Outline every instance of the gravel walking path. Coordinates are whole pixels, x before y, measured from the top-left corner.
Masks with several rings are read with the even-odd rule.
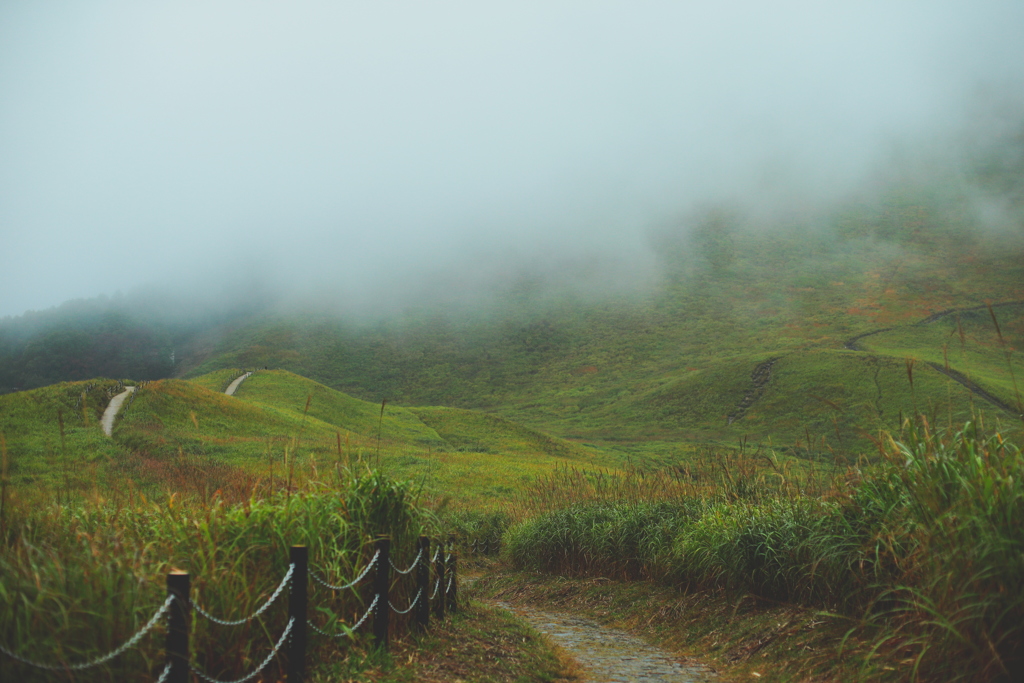
[[[121,393],[113,397],[105,410],[101,420],[101,425],[104,432],[108,437],[112,436],[112,432],[114,420],[121,407],[130,394],[135,391],[136,386],[129,386]]]
[[[250,377],[254,373],[250,372],[247,372],[232,381],[225,391],[225,395],[233,396],[235,392],[239,386],[246,378]]]
[[[714,680],[713,674],[699,666],[681,661],[678,656],[652,645],[624,631],[584,618],[569,614],[543,611],[527,606],[498,602],[498,606],[511,611],[525,620],[534,628],[547,636],[577,661],[588,682],[598,683],[701,683]]]

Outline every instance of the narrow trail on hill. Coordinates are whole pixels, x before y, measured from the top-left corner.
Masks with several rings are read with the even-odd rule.
[[[773,357],[757,365],[751,375],[751,386],[741,401],[727,417],[727,423],[731,424],[744,416],[747,410],[759,399],[771,377],[773,367],[779,358]]]
[[[974,394],[984,399],[993,405],[1002,409],[1012,415],[1019,416],[1019,411],[1010,404],[993,395],[981,387],[976,383],[961,373],[951,368],[948,369],[938,363],[932,362],[926,362],[930,367],[959,383],[970,390]]]
[[[108,437],[112,437],[112,432],[114,420],[117,414],[120,410],[125,400],[135,391],[136,387],[129,385],[124,391],[113,397],[105,410],[101,420],[101,425],[104,432]]]
[[[224,393],[229,396],[233,396],[239,386],[242,382],[253,374],[251,371],[243,374],[232,381],[227,388]]]
[[[962,373],[956,370],[928,361],[926,365],[962,385],[974,395],[1015,417],[1022,417],[1019,409],[992,394]],[[935,313],[911,325],[920,326],[928,325],[951,315],[977,311],[983,311],[989,309],[988,305],[949,309]],[[886,327],[860,334],[846,340],[843,345],[846,350],[869,353],[857,343],[864,338],[897,329],[893,327]],[[1011,301],[991,305],[991,309],[1024,305],[1024,301]]]
[[[530,606],[512,605],[506,602],[497,602],[496,605],[521,617],[535,629],[549,638],[576,661],[585,676],[584,680],[593,683],[698,683],[713,680],[712,675],[706,669],[680,661],[678,657],[663,649],[649,644],[639,638],[619,629],[606,626],[592,620],[564,613],[543,611]]]

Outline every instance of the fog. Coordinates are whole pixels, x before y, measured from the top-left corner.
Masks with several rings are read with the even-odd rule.
[[[962,2],[532,2],[214,3],[46,2],[9,0],[0,5],[0,317],[53,306],[65,300],[157,286],[203,301],[249,291],[272,292],[287,301],[314,299],[347,310],[390,309],[431,297],[473,299],[493,285],[532,273],[577,280],[584,289],[644,287],[654,267],[649,231],[709,201],[740,203],[755,213],[821,207],[859,190],[906,149],[952,165],[960,144],[982,144],[1003,125],[995,110],[1018,111],[1014,93],[1024,92],[1024,4],[1018,0]]]

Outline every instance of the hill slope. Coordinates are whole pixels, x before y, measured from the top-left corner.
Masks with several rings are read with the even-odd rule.
[[[442,496],[458,490],[460,500],[484,505],[511,492],[510,484],[560,466],[617,464],[586,449],[496,417],[467,410],[386,406],[381,419],[381,407],[346,395],[295,374],[283,371],[257,371],[230,397],[218,389],[238,371],[226,370],[192,380],[159,380],[139,385],[129,406],[117,417],[112,438],[103,436],[98,419],[119,384],[111,380],[65,384],[0,396],[0,427],[12,464],[10,475],[15,488],[38,484],[43,489],[82,491],[103,480],[116,490],[155,489],[211,491],[233,489],[239,496],[258,486],[279,485],[289,477],[316,478],[334,476],[335,468],[352,468],[370,462],[403,477],[415,477],[429,493]]]
[[[873,448],[867,437],[916,408],[937,410],[953,421],[968,420],[974,407],[1010,420],[1024,368],[1020,355],[1006,352],[1024,344],[1019,306],[996,306],[1003,346],[984,304],[1024,301],[1024,251],[1018,242],[990,241],[938,207],[903,199],[880,211],[841,216],[830,231],[762,234],[737,227],[728,232],[728,259],[702,255],[684,235],[663,235],[664,280],[647,293],[597,301],[568,296],[533,299],[512,293],[494,311],[468,314],[427,311],[367,327],[343,322],[326,315],[268,315],[252,321],[199,367],[266,366],[286,368],[368,400],[482,409],[547,432],[637,454],[644,452],[670,453],[684,442],[712,440],[733,443],[744,436],[806,451],[808,439],[852,458]],[[950,345],[957,316],[949,313],[928,324],[919,323],[949,309],[964,309],[965,342]],[[762,385],[755,376],[760,365],[776,358]],[[984,392],[970,393],[956,378],[967,376]],[[906,358],[915,359],[913,386],[906,370]]]

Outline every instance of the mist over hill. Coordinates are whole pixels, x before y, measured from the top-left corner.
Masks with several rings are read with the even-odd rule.
[[[799,284],[816,283],[827,274],[854,278],[930,258],[933,268],[956,280],[966,260],[1012,259],[1024,251],[1024,125],[1004,112],[1000,125],[989,124],[990,137],[964,138],[955,159],[946,151],[937,157],[921,150],[890,160],[845,199],[827,204],[758,205],[756,201],[709,202],[646,226],[642,249],[618,253],[599,243],[581,243],[575,252],[554,250],[546,254],[486,254],[428,274],[395,272],[392,281],[366,285],[377,290],[368,299],[354,298],[327,278],[318,285],[279,282],[271,268],[134,288],[123,294],[70,301],[51,309],[0,319],[0,390],[9,391],[98,376],[144,379],[184,375],[198,366],[285,364],[365,396],[476,405],[478,391],[459,397],[458,382],[445,390],[407,379],[434,371],[414,366],[433,352],[450,373],[467,372],[495,382],[495,392],[509,371],[498,368],[505,356],[532,360],[514,363],[517,372],[533,373],[543,356],[590,344],[612,327],[659,315],[697,315],[716,307],[720,321],[734,317],[744,306],[724,293],[732,286],[773,288],[773,312],[799,319],[819,305]],[[375,370],[330,374],[297,364],[294,332],[268,333],[281,326],[328,327],[353,345],[337,353],[367,359],[351,349],[379,340],[394,351],[369,363]],[[985,296],[999,301],[1001,287],[1009,297],[1022,282],[995,280]]]
[[[946,405],[948,419],[968,419],[977,404],[1009,419],[1017,407],[1024,280],[1024,46],[1020,3],[860,3],[849,5],[730,3],[697,7],[656,1],[600,5],[525,3],[495,9],[453,1],[440,9],[314,5],[295,11],[250,6],[143,8],[108,1],[77,7],[57,19],[29,4],[0,11],[0,224],[0,314],[0,355],[0,392],[100,376],[140,380],[261,366],[291,371],[368,401],[484,409],[558,435],[669,452],[681,440],[781,439],[809,458],[833,450],[853,457],[873,430],[892,427],[909,407]]]
[[[975,406],[1005,419],[1014,417],[1023,368],[1013,350],[1024,346],[1024,237],[1016,195],[1021,164],[1006,146],[973,175],[899,173],[824,212],[759,215],[738,204],[711,204],[648,228],[650,254],[640,277],[633,278],[593,260],[560,266],[554,260],[445,289],[452,281],[409,286],[401,306],[382,306],[376,311],[346,309],[327,294],[303,296],[296,290],[278,292],[255,277],[221,297],[196,296],[194,291],[135,291],[119,297],[78,302],[0,323],[5,386],[10,390],[99,375],[130,378],[191,377],[215,370],[266,367],[291,371],[368,401],[483,409],[563,437],[664,456],[679,442],[747,438],[793,442],[800,457],[854,457],[868,447],[866,433],[898,424],[899,416],[921,403],[946,411],[951,419],[968,420]],[[918,363],[913,385],[908,382],[907,358]],[[983,307],[998,303],[996,329]]]
[[[692,221],[712,208],[737,214],[757,231],[778,223],[815,228],[843,202],[913,176],[958,176],[977,150],[984,156],[1020,131],[1024,10],[1014,1],[819,4],[798,0],[771,5],[745,0],[717,4],[533,2],[491,7],[455,0],[431,8],[385,3],[359,8],[317,1],[295,9],[233,2],[144,7],[118,0],[103,0],[54,12],[33,4],[7,3],[0,10],[0,110],[0,316],[46,309],[66,300],[152,285],[205,308],[233,300],[232,290],[255,285],[294,306],[314,305],[373,318],[442,300],[459,305],[485,303],[515,283],[538,279],[583,294],[646,290],[657,280],[650,231]],[[1013,195],[1004,171],[1020,166],[1011,152],[991,159],[993,193]],[[1005,201],[980,195],[989,224],[1005,223]]]

